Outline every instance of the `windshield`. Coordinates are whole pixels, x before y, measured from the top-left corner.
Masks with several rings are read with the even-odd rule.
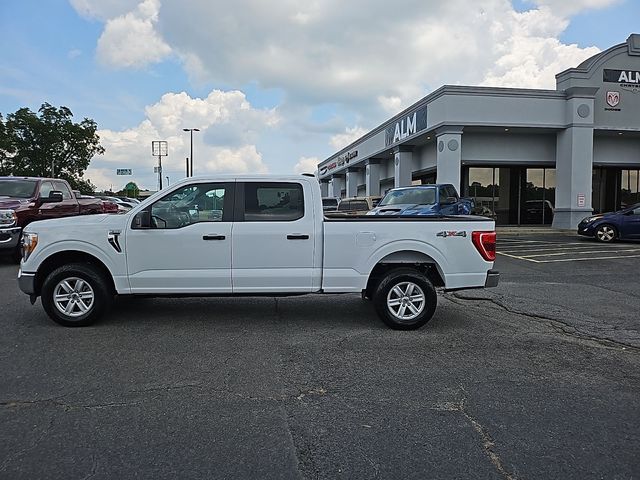
[[[337,206],[338,202],[337,199],[333,198],[326,198],[322,199],[322,205],[325,206]]]
[[[435,188],[421,188],[419,189],[409,189],[392,191],[388,192],[384,198],[380,201],[379,206],[408,204],[415,205],[430,205],[435,204],[436,192]]]
[[[0,197],[30,198],[33,196],[37,182],[29,180],[0,180]]]

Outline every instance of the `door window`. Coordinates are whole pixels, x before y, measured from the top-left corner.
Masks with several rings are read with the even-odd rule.
[[[225,196],[226,188],[224,184],[208,184],[194,184],[183,187],[171,193],[154,203],[151,207],[151,222],[153,228],[166,229],[182,228],[192,224],[203,222],[223,222],[224,212]]]
[[[448,197],[453,197],[457,199],[459,198],[456,189],[451,185],[446,186]]]
[[[294,221],[304,217],[304,202],[302,185],[297,183],[275,183],[249,182],[244,185],[245,199],[244,221]]]
[[[49,197],[50,192],[54,190],[53,184],[50,182],[44,182],[41,184],[40,191],[40,197],[43,198]]]
[[[65,183],[57,181],[58,182],[54,182],[53,181],[55,190],[60,191],[64,200],[68,200],[73,198],[73,196],[67,185]]]

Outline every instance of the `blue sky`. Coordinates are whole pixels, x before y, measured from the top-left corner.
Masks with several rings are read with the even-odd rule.
[[[570,12],[561,0],[490,0],[465,3],[474,6],[463,15],[433,2],[403,0],[407,13],[389,14],[378,0],[355,0],[347,7],[332,9],[333,0],[314,10],[292,0],[283,8],[251,12],[244,0],[231,7],[227,2],[155,0],[87,0],[5,0],[0,3],[0,26],[5,44],[0,53],[0,111],[4,116],[24,106],[36,110],[42,102],[68,106],[78,118],[86,116],[97,120],[108,153],[94,160],[86,176],[101,188],[124,182],[114,174],[117,167],[134,168],[134,180],[146,188],[155,189],[149,140],[170,138],[170,158],[165,172],[174,179],[181,177],[189,145],[180,127],[197,126],[203,130],[195,142],[197,173],[270,171],[279,174],[305,170],[443,83],[506,85],[518,76],[518,65],[511,65],[508,72],[496,67],[505,49],[536,57],[536,43],[553,47],[551,57],[534,58],[541,65],[558,65],[558,71],[574,65],[597,50],[625,41],[629,34],[640,29],[640,1],[576,0]],[[553,88],[553,77],[541,74],[540,78],[522,80],[517,86]],[[468,59],[458,37],[489,53]],[[459,21],[447,42],[436,37],[440,28],[446,31],[453,18]],[[499,32],[489,39],[477,24],[500,25]],[[449,5],[465,7],[464,0],[452,0]],[[185,96],[165,98],[164,94],[186,92]]]

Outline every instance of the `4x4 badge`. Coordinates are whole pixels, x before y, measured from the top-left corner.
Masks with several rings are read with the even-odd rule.
[[[444,237],[442,238],[451,237],[466,237],[467,235],[466,231],[441,231],[436,234],[437,237]]]

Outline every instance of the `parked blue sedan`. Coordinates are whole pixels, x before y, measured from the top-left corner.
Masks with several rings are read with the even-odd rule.
[[[627,207],[618,211],[590,216],[582,220],[578,226],[578,234],[586,236],[594,237],[598,240],[605,243],[612,242],[617,239],[630,240],[640,240],[640,203]]]

